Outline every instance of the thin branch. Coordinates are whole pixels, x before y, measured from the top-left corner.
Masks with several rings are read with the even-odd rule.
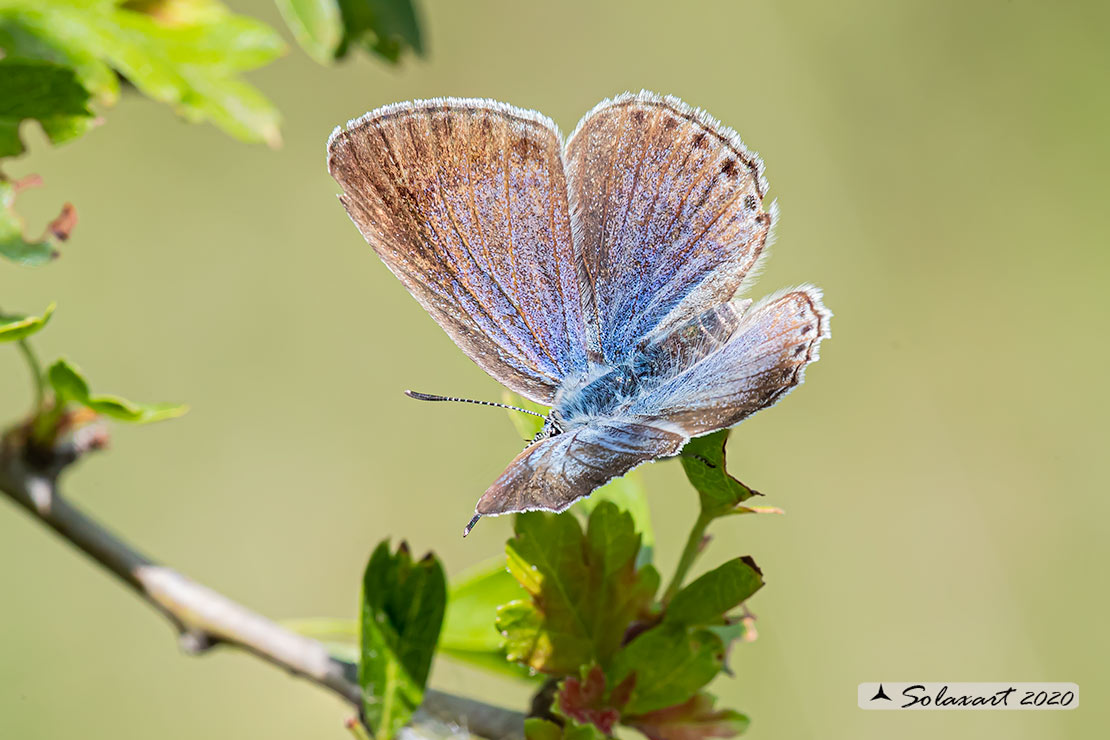
[[[358,710],[361,706],[362,691],[349,672],[350,665],[333,658],[321,643],[293,632],[140,553],[61,497],[55,484],[56,473],[41,473],[28,467],[12,447],[0,451],[0,490],[36,518],[116,577],[167,618],[178,632],[182,646],[191,654],[198,654],[219,644],[239,648],[330,691]],[[422,712],[442,721],[462,725],[472,733],[498,740],[516,740],[523,737],[523,714],[431,689],[426,692]]]

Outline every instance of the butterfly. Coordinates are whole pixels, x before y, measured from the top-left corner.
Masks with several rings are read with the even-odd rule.
[[[540,432],[479,499],[467,533],[480,516],[535,510],[562,511],[603,484],[646,462],[678,454],[689,439],[731,426],[775,402],[803,380],[804,368],[816,359],[831,318],[818,289],[806,285],[755,302],[735,298],[757,268],[771,230],[774,207],[762,209],[768,186],[760,158],[747,150],[735,132],[677,99],[645,92],[606,99],[586,115],[565,142],[556,124],[541,114],[491,100],[444,98],[387,105],[336,129],[328,141],[328,169],[343,190],[340,199],[359,231],[397,278],[467,356],[508,389],[550,408]]]

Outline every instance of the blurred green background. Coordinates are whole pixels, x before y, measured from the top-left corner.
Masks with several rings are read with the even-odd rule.
[[[750,552],[766,572],[768,586],[753,602],[761,638],[734,651],[735,678],[716,682],[721,701],[753,716],[749,738],[1094,738],[1110,727],[1106,579],[1110,502],[1097,461],[1107,451],[1107,320],[1110,9],[1105,3],[978,2],[454,3],[433,0],[422,5],[430,55],[392,70],[365,57],[329,70],[296,51],[251,77],[283,110],[285,146],[277,152],[237,142],[210,126],[185,125],[164,107],[132,95],[107,114],[107,123],[76,143],[52,151],[38,134],[10,174],[42,173],[48,187],[24,195],[22,210],[42,225],[63,198],[76,203],[81,221],[61,260],[36,271],[0,264],[3,307],[34,311],[57,299],[59,313],[36,342],[46,361],[64,352],[84,368],[96,389],[144,400],[186,400],[190,415],[152,428],[115,427],[112,451],[91,457],[67,476],[70,496],[155,556],[272,617],[354,616],[360,571],[373,544],[388,535],[440,553],[453,573],[501,551],[511,522],[485,520],[465,542],[459,535],[476,499],[521,445],[505,416],[495,410],[419,405],[400,395],[405,387],[496,400],[500,388],[462,355],[377,260],[342,211],[325,168],[324,145],[333,126],[384,103],[438,95],[487,96],[543,111],[567,130],[602,97],[642,87],[679,96],[735,127],[763,158],[782,214],[771,258],[753,296],[808,280],[821,286],[834,313],[833,334],[801,390],[736,429],[730,447],[732,470],[788,514],[718,521],[705,565]],[[129,594],[6,502],[0,505],[0,737],[34,739],[342,738],[345,709],[332,697],[238,653],[182,658],[165,624]],[[864,712],[855,707],[856,684],[876,680],[1073,681],[1082,688],[1082,706],[1071,712]],[[663,567],[673,564],[694,513],[694,496],[674,461],[645,468]],[[441,660],[432,685],[521,708],[528,691]],[[11,348],[0,353],[0,419],[14,420],[30,403],[25,370]],[[244,0],[230,6],[284,28],[271,2]]]

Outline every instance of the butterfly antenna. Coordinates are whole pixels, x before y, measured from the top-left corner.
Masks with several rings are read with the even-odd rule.
[[[459,402],[496,407],[513,410],[546,419],[545,415],[534,411],[506,404],[495,402],[453,397],[422,393],[410,390],[403,391],[408,397],[424,401],[449,402]]]

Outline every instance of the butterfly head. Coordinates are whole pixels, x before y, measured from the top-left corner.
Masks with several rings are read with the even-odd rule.
[[[557,409],[552,409],[550,413],[544,418],[544,422],[542,427],[532,439],[528,441],[526,447],[549,438],[562,434],[565,430],[565,423],[561,414]]]

